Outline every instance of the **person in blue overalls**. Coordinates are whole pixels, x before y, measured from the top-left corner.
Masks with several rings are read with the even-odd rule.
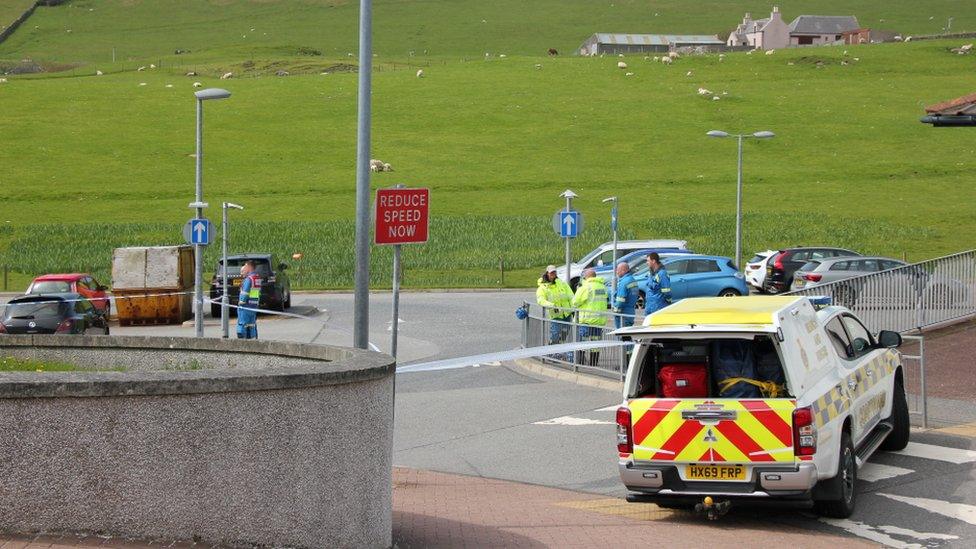
[[[248,260],[241,268],[241,274],[244,278],[241,285],[239,300],[237,335],[239,339],[257,339],[257,310],[259,306],[261,290],[261,278],[256,272],[256,267],[253,261]]]
[[[659,254],[655,252],[648,254],[647,261],[649,268],[647,291],[645,293],[645,316],[649,315],[671,304],[671,286],[669,277],[661,262]]]
[[[617,313],[614,317],[616,328],[627,327],[634,325],[634,317],[639,296],[638,283],[631,272],[629,264],[625,262],[619,262],[616,267],[616,274],[618,278],[616,292],[612,306],[612,312]]]

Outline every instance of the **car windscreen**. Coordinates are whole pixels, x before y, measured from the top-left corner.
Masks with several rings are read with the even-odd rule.
[[[57,299],[44,299],[40,300],[30,300],[8,303],[5,308],[3,317],[5,321],[17,319],[32,320],[48,318],[59,318],[63,316],[67,305],[63,300]]]
[[[69,292],[71,291],[71,287],[70,282],[53,280],[49,281],[40,281],[34,282],[28,292],[30,294],[60,293]]]
[[[818,261],[808,261],[799,268],[799,271],[810,272],[815,270],[822,264]]]
[[[249,259],[247,258],[228,258],[228,276],[240,275],[240,269]],[[251,259],[249,260],[255,263],[256,272],[263,277],[268,277],[271,273],[271,268],[269,260],[265,259]],[[218,261],[218,276],[221,275],[219,266],[222,262]]]

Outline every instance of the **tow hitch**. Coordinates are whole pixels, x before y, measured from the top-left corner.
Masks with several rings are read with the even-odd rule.
[[[729,500],[715,502],[712,497],[706,496],[701,503],[695,504],[695,513],[704,514],[708,520],[716,520],[727,513],[731,507],[731,501]]]

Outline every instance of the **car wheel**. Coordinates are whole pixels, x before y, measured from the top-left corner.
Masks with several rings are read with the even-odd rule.
[[[734,289],[729,288],[723,290],[719,293],[718,297],[737,297],[741,295],[738,291]]]
[[[844,285],[835,289],[833,293],[833,298],[836,304],[849,308],[853,308],[857,299],[857,293],[855,289],[850,286]]]
[[[834,478],[824,481],[830,484],[830,491],[838,496],[834,498],[814,501],[814,508],[817,513],[824,516],[834,518],[849,518],[854,511],[856,500],[856,489],[857,469],[853,444],[849,433],[844,432],[841,438],[838,473]]]
[[[910,419],[905,390],[901,379],[896,379],[894,383],[894,388],[892,398],[892,412],[888,420],[892,425],[893,428],[879,448],[884,451],[898,451],[904,449],[908,444],[910,433]]]

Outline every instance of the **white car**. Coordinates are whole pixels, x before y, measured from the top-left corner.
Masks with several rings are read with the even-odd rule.
[[[815,512],[828,517],[847,518],[855,510],[857,473],[876,450],[897,451],[908,445],[910,428],[898,332],[882,331],[876,338],[847,308],[824,305],[823,298],[780,296],[756,296],[735,298],[693,298],[682,300],[647,317],[642,325],[618,330],[614,334],[629,337],[636,343],[624,386],[624,404],[617,410],[619,467],[622,482],[631,493],[627,501],[651,501],[667,507],[696,507],[710,514],[724,512],[733,500],[764,499],[813,500]]]
[[[571,285],[575,288],[582,271],[588,268],[611,264],[613,260],[613,241],[602,244],[582,257],[576,262],[570,264],[570,271]],[[621,257],[635,251],[645,249],[664,249],[687,250],[687,240],[678,240],[660,239],[658,240],[625,240],[617,242],[617,258]],[[557,274],[560,279],[565,279],[566,265],[557,266]]]
[[[762,293],[763,284],[766,274],[767,261],[777,252],[773,250],[768,250],[763,252],[757,252],[746,264],[744,271],[745,279],[748,285],[754,288]]]

